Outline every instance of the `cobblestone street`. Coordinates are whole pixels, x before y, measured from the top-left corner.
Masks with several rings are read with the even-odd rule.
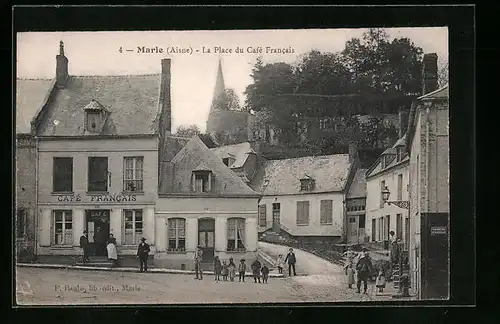
[[[373,299],[372,291],[367,295],[357,294],[354,289],[347,289],[342,276],[328,275],[320,275],[300,276],[282,279],[271,278],[268,284],[255,284],[252,278],[246,278],[245,283],[235,282],[222,282],[216,283],[211,275],[205,276],[203,280],[194,280],[192,275],[123,273],[117,272],[61,270],[29,268],[17,267],[17,300],[19,305],[118,304],[150,304],[195,303],[199,304],[214,303],[263,303],[314,302],[368,301]]]

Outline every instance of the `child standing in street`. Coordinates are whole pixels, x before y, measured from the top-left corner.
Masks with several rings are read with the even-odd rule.
[[[347,267],[346,272],[347,276],[347,280],[348,288],[350,288],[351,289],[353,284],[355,283],[354,272],[353,265],[351,264],[350,263]]]
[[[228,266],[226,261],[224,260],[222,264],[222,273],[223,281],[227,281],[228,279]]]
[[[262,274],[262,283],[266,283],[267,284],[269,272],[269,269],[265,263],[261,270]]]
[[[215,256],[214,259],[214,272],[215,280],[216,282],[220,281],[221,270],[222,268],[220,260],[218,256]]]
[[[386,285],[386,282],[383,270],[380,270],[377,277],[376,282],[376,287],[378,288],[378,292],[380,292],[382,293]]]
[[[281,274],[283,273],[283,265],[284,263],[282,254],[279,254],[276,261],[276,265],[278,270],[278,273]]]
[[[232,257],[229,260],[228,268],[228,272],[229,278],[231,282],[234,282],[235,275],[236,273],[236,266]]]
[[[238,269],[239,273],[239,279],[240,283],[242,280],[244,283],[245,279],[245,274],[246,268],[245,259],[241,259]]]

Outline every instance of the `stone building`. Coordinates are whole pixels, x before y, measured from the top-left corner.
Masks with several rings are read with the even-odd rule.
[[[449,298],[449,261],[449,219],[450,215],[449,180],[449,89],[448,85],[438,89],[437,74],[437,54],[426,54],[424,58],[423,75],[423,95],[417,99],[411,111],[406,143],[407,150],[409,155],[409,175],[410,179],[409,194],[410,237],[409,246],[409,258],[411,273],[411,289],[420,299],[444,299]]]
[[[49,93],[49,89],[53,88],[55,80],[31,79],[18,79],[16,83],[16,166],[15,174],[16,194],[15,216],[14,221],[15,227],[16,249],[18,260],[27,261],[32,260],[36,255],[36,228],[37,178],[37,141],[32,131],[31,122],[36,113],[45,103]]]
[[[56,58],[56,76],[54,85],[47,100],[33,120],[33,129],[38,141],[37,177],[38,181],[37,200],[38,238],[37,242],[38,258],[47,260],[59,256],[74,256],[82,253],[79,247],[79,238],[86,229],[96,256],[106,255],[101,243],[112,233],[117,240],[119,254],[123,256],[134,256],[141,237],[145,237],[152,246],[152,253],[155,253],[155,204],[157,196],[158,148],[170,132],[170,59],[161,60],[161,73],[150,75],[75,76],[69,74],[68,59],[64,53],[64,46],[61,41],[59,53]]]

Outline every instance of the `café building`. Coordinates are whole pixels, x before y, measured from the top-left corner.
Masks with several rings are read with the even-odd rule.
[[[93,245],[95,254],[104,256],[106,252],[103,246],[111,233],[117,239],[119,255],[135,255],[140,238],[145,237],[151,245],[154,254],[155,232],[154,228],[155,202],[157,196],[158,148],[163,136],[170,131],[170,59],[161,60],[161,73],[150,75],[76,76],[68,75],[68,62],[62,42],[56,60],[56,81],[48,96],[47,102],[38,112],[32,122],[38,141],[37,182],[37,252],[39,259],[50,256],[80,256],[79,239],[84,230],[88,231],[89,240]]]

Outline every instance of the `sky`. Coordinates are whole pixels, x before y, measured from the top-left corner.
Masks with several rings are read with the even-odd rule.
[[[69,75],[131,75],[161,73],[161,58],[171,58],[172,129],[175,130],[178,126],[195,124],[204,132],[212,99],[218,63],[221,59],[226,88],[233,88],[238,95],[242,105],[245,98],[243,93],[247,85],[252,82],[250,74],[257,57],[262,56],[264,63],[281,61],[291,63],[297,60],[298,56],[315,49],[325,52],[337,52],[343,49],[346,41],[354,37],[360,37],[367,29],[301,29],[295,30],[162,31],[90,32],[33,32],[17,33],[17,77],[34,79],[39,78],[53,78],[55,74],[55,57],[59,51],[59,40],[64,42],[65,55],[69,58]],[[446,27],[427,27],[425,28],[390,28],[386,30],[390,37],[407,37],[427,53],[437,53],[440,63],[448,60],[448,31]],[[164,53],[138,53],[138,47],[162,48]],[[225,51],[231,48],[232,52],[215,52],[216,46]],[[187,49],[187,53],[176,51],[171,49]],[[285,53],[278,53],[277,49],[286,49]],[[236,53],[236,48],[240,48],[243,53]],[[265,53],[268,46],[272,52]],[[257,52],[260,47],[263,53]]]

